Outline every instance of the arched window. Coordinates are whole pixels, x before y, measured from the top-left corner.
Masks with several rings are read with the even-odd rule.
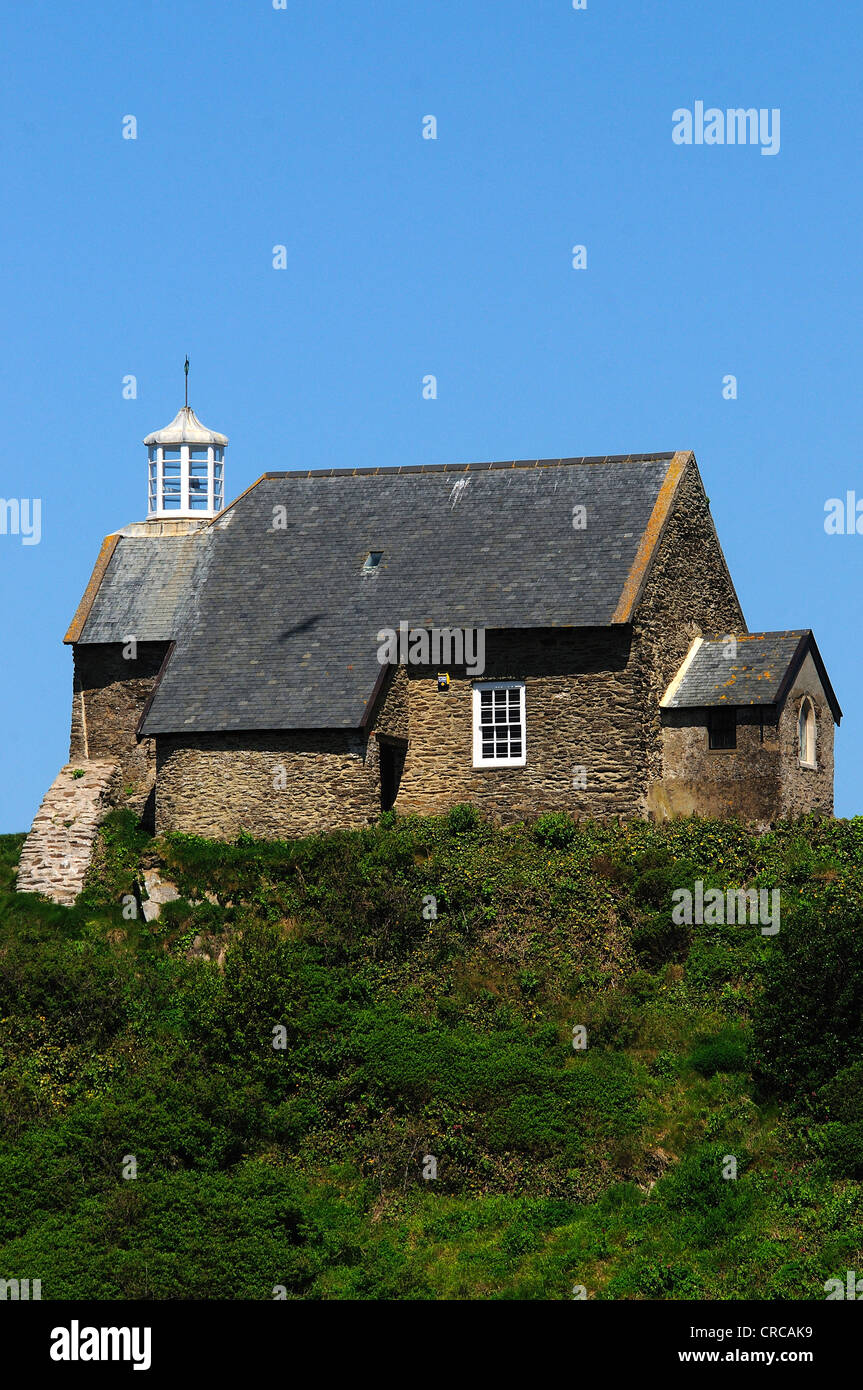
[[[814,708],[811,700],[807,696],[801,704],[798,720],[798,745],[799,761],[801,766],[812,768],[816,768],[816,722]]]

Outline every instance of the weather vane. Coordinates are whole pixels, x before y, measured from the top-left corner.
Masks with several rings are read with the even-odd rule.
[[[186,354],[184,366],[185,382],[185,405],[188,409],[188,386],[189,364],[189,358]]]

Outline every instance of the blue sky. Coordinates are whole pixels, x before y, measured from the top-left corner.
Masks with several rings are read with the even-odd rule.
[[[190,401],[206,424],[227,433],[226,494],[233,497],[264,471],[694,449],[750,629],[813,627],[845,715],[837,740],[836,814],[860,813],[863,536],[825,535],[824,501],[863,487],[860,463],[861,185],[859,176],[861,29],[854,6],[728,0],[721,6],[593,0],[580,12],[567,0],[380,0],[362,5],[340,0],[176,0],[172,3],[46,3],[4,7],[0,94],[3,184],[0,494],[43,499],[41,543],[0,535],[0,580],[8,639],[1,693],[5,745],[0,793],[0,832],[25,829],[67,754],[72,655],[60,644],[105,534],[146,514],[146,433],[167,423],[182,402],[182,357],[191,355]],[[755,146],[678,146],[671,140],[673,110],[704,105],[781,109],[781,149],[772,157]],[[438,377],[438,400],[422,400],[422,377]],[[572,245],[587,246],[587,270],[572,269]],[[422,139],[423,116],[437,118],[438,140]],[[725,375],[738,377],[738,399],[722,399]],[[287,269],[272,269],[275,244],[287,246]],[[125,115],[137,118],[137,140],[121,138]],[[122,399],[126,375],[137,377],[137,400]]]

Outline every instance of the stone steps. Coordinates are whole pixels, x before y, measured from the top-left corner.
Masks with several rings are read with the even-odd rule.
[[[17,891],[37,893],[63,905],[72,905],[81,889],[91,859],[98,826],[112,807],[118,763],[108,760],[89,760],[63,766],[42,801],[20,855],[17,879]],[[73,777],[75,771],[83,771],[83,776]]]

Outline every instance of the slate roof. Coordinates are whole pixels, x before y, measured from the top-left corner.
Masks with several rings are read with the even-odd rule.
[[[182,616],[196,590],[195,573],[201,555],[207,551],[203,531],[186,536],[130,537],[119,536],[110,556],[102,578],[77,640],[87,644],[123,641],[129,635],[134,634],[140,642],[173,640],[182,626]]]
[[[751,705],[760,706],[781,704],[807,654],[811,654],[837,724],[842,715],[810,629],[742,634],[712,634],[696,640],[661,703],[663,708],[690,708]],[[728,648],[731,635],[736,645],[736,653],[732,655]]]
[[[176,642],[139,731],[145,736],[168,732],[361,727],[382,669],[377,659],[378,631],[399,626],[512,628],[600,626],[629,620],[690,453],[659,454],[428,467],[267,474],[192,537],[119,540],[91,606],[67,640],[114,641],[134,631],[140,640],[171,638]],[[573,507],[586,507],[587,529],[573,528]],[[384,552],[374,573],[362,573],[370,551]]]

